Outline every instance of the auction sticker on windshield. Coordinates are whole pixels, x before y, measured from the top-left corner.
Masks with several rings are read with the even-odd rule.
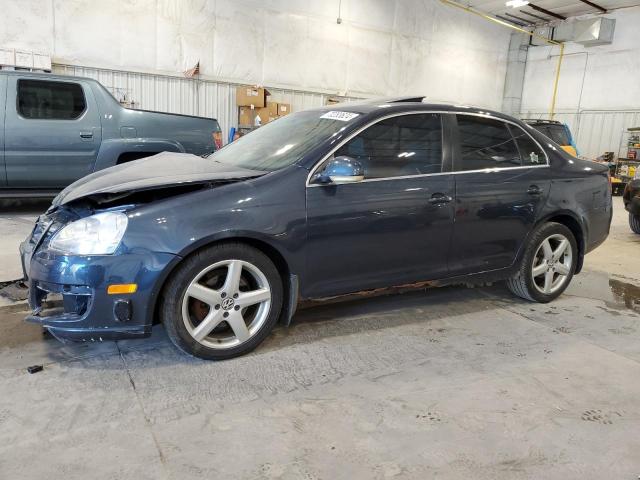
[[[329,111],[321,116],[320,118],[327,119],[337,120],[347,122],[360,115],[357,113],[348,112],[340,111]]]

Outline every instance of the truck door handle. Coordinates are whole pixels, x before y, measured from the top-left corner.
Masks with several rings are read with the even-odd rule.
[[[433,205],[439,205],[449,203],[453,200],[451,196],[445,195],[441,193],[434,193],[428,201],[428,203],[432,204]]]
[[[542,191],[537,185],[532,185],[528,188],[527,193],[527,194],[535,196],[535,195],[539,195],[543,192]]]
[[[84,139],[89,139],[93,138],[93,132],[80,132],[80,137]]]

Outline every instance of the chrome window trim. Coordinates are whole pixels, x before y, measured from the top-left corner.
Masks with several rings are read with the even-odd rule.
[[[492,119],[513,125],[529,136],[545,155],[546,163],[538,165],[525,165],[509,167],[499,167],[462,171],[443,172],[400,176],[373,178],[351,183],[348,184],[357,184],[369,182],[382,181],[444,175],[454,175],[483,172],[490,173],[511,170],[535,168],[549,168],[549,158],[547,152],[537,140],[518,124],[512,121],[500,118],[490,114],[475,113],[462,111],[438,110],[413,110],[404,112],[398,112],[381,117],[370,122],[363,126],[341,141],[326,154],[311,168],[306,180],[305,187],[324,187],[332,185],[336,185],[336,183],[324,184],[311,184],[310,180],[320,166],[332,155],[340,148],[363,131],[375,124],[387,119],[405,115],[426,114],[448,114],[473,116]]]

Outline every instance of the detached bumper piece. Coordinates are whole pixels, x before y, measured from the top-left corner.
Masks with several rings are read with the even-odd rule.
[[[29,304],[32,312],[25,320],[29,322],[40,324],[59,340],[86,341],[100,341],[129,338],[139,338],[149,336],[151,332],[151,326],[127,325],[132,319],[133,313],[133,307],[131,299],[109,298],[105,295],[96,297],[94,290],[87,286],[79,285],[64,285],[40,281],[30,280],[29,285]],[[99,325],[96,325],[96,318],[100,318]]]

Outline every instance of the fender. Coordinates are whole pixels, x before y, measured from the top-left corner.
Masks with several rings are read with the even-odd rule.
[[[185,149],[181,143],[176,141],[158,138],[115,138],[111,139],[105,139],[101,144],[94,167],[93,172],[116,165],[117,160],[122,153],[129,152],[142,152],[159,153],[165,151],[184,153]]]
[[[281,323],[287,326],[291,323],[292,318],[296,311],[299,300],[299,276],[284,259],[285,257],[280,249],[266,238],[253,232],[226,231],[202,239],[189,245],[178,253],[158,278],[148,299],[147,317],[146,324],[152,326],[162,289],[166,281],[183,259],[199,249],[216,242],[233,241],[243,242],[254,245],[271,257],[279,270],[285,269],[282,273],[284,293],[283,311],[281,317]],[[273,259],[273,251],[281,258]],[[265,251],[265,246],[272,251]]]
[[[185,258],[197,250],[213,243],[228,241],[233,241],[244,242],[257,248],[262,250],[273,259],[279,269],[284,269],[283,275],[299,275],[304,264],[304,256],[300,257],[299,261],[295,261],[297,257],[294,252],[289,252],[285,253],[281,247],[273,242],[269,236],[251,231],[239,230],[227,230],[203,238],[188,245],[176,254],[181,258]],[[284,259],[289,257],[289,263]]]
[[[547,212],[537,220],[535,224],[528,233],[521,245],[517,254],[513,266],[517,265],[521,261],[525,248],[532,233],[537,227],[555,217],[562,216],[567,216],[572,218],[579,226],[581,230],[581,238],[576,239],[578,243],[579,254],[578,256],[575,274],[579,274],[582,268],[586,251],[586,240],[588,237],[588,230],[586,221],[584,217],[577,215],[574,211],[563,209],[554,211]]]

